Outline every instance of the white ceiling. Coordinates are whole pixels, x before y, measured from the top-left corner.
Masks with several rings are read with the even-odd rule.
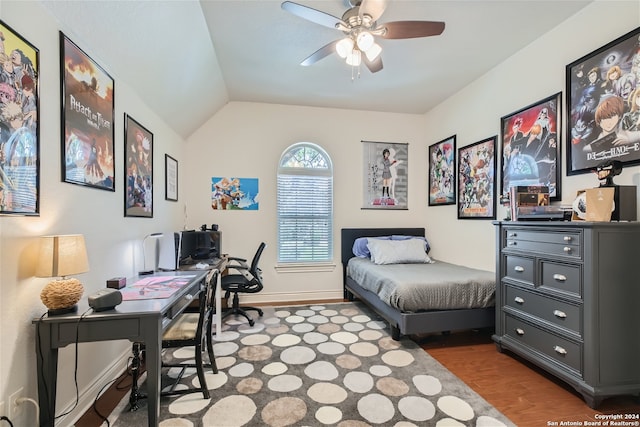
[[[588,4],[591,0],[554,1],[548,0],[441,0],[391,0],[379,21],[422,20],[445,21],[446,27],[441,36],[402,40],[380,40],[384,69],[374,75],[363,66],[358,77],[352,80],[352,70],[335,53],[307,68],[298,64],[322,46],[343,36],[341,32],[304,20],[281,9],[279,0],[151,0],[105,1],[39,0],[61,23],[65,33],[116,79],[116,98],[119,77],[136,90],[142,99],[179,134],[186,138],[228,102],[243,101],[391,112],[423,114]],[[340,17],[348,7],[346,0],[298,0],[300,4]],[[532,59],[532,67],[545,58]]]

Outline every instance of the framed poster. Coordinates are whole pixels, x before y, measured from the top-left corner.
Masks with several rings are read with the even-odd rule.
[[[514,186],[548,186],[550,200],[559,200],[561,193],[561,144],[559,138],[561,126],[561,92],[555,94],[501,118],[502,174],[500,190],[500,199],[504,201],[508,200],[510,188]]]
[[[174,201],[178,201],[178,163],[176,159],[165,153],[165,200]]]
[[[458,149],[458,219],[496,219],[495,198],[496,185],[495,180],[495,145],[497,136],[489,138]]]
[[[212,177],[211,198],[212,196],[211,205],[213,210],[259,210],[259,178],[216,177]]]
[[[0,215],[39,215],[40,177],[39,65],[39,50],[32,45],[4,22],[0,20],[0,48],[0,59],[2,63],[0,69]]]
[[[125,197],[125,217],[153,217],[153,134],[125,112],[124,118],[125,124],[125,180],[126,184]]]
[[[372,142],[363,140],[363,162],[364,172],[363,181],[364,185],[363,192],[363,209],[408,209],[408,143]]]
[[[591,172],[602,162],[608,160],[617,160],[626,165],[640,164],[640,27],[566,66],[566,81],[568,120],[566,144],[567,148],[567,174],[572,175]]]
[[[62,181],[115,192],[114,139],[114,80],[95,62],[60,31],[62,118],[61,122],[62,160]]]
[[[429,190],[428,205],[432,206],[451,205],[456,203],[456,175],[455,171],[456,159],[456,135],[452,136],[434,144],[428,148],[429,162],[429,171],[428,186]]]

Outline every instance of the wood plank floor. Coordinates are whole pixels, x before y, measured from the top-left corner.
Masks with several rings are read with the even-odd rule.
[[[597,410],[591,409],[573,388],[510,352],[499,353],[491,337],[491,331],[484,330],[455,333],[448,335],[430,335],[416,340],[427,352],[516,424],[520,427],[559,426],[563,422],[581,422],[581,424],[564,424],[584,426],[586,421],[597,421],[595,414],[640,414],[640,403],[630,396],[615,397],[604,400]]]
[[[560,426],[562,422],[583,424],[564,424],[585,426],[585,421],[597,421],[595,414],[640,414],[640,404],[630,396],[625,396],[606,399],[597,410],[590,409],[576,391],[572,388],[511,353],[499,353],[490,337],[491,331],[483,330],[454,333],[447,335],[435,334],[413,338],[417,343],[432,356],[511,420],[519,427]],[[127,394],[129,378],[125,374],[117,389],[113,387],[101,397],[97,403],[98,410],[104,414],[110,413],[121,398]],[[89,410],[75,425],[79,427],[99,427],[103,421],[93,410]]]

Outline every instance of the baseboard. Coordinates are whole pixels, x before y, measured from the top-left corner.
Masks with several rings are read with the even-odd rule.
[[[105,368],[94,381],[85,388],[80,390],[78,406],[70,413],[57,419],[56,426],[68,426],[75,425],[79,418],[83,416],[92,406],[99,392],[104,392],[103,387],[108,383],[119,377],[125,370],[129,359],[131,355],[130,345],[119,357],[115,359],[113,363]],[[75,398],[57,412],[64,413],[70,410],[75,403]]]
[[[342,289],[334,291],[298,291],[294,293],[289,293],[265,292],[261,292],[254,294],[240,294],[241,304],[250,305],[248,304],[257,303],[263,304],[274,303],[304,301],[310,301],[341,300],[344,298]]]

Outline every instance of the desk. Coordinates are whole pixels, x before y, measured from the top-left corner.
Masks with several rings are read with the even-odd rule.
[[[114,309],[100,312],[91,312],[86,298],[78,302],[78,313],[34,319],[33,322],[36,326],[36,351],[38,382],[38,396],[40,408],[40,426],[54,427],[57,379],[58,349],[76,343],[76,335],[78,342],[91,342],[127,339],[133,342],[141,342],[145,343],[148,393],[148,426],[158,426],[160,407],[161,344],[163,330],[173,323],[173,319],[185,309],[202,288],[207,275],[206,269],[198,271],[182,271],[155,273],[161,276],[194,276],[190,281],[170,297],[163,299],[124,301]],[[88,309],[90,314],[81,317]],[[129,279],[133,283],[137,278]]]

